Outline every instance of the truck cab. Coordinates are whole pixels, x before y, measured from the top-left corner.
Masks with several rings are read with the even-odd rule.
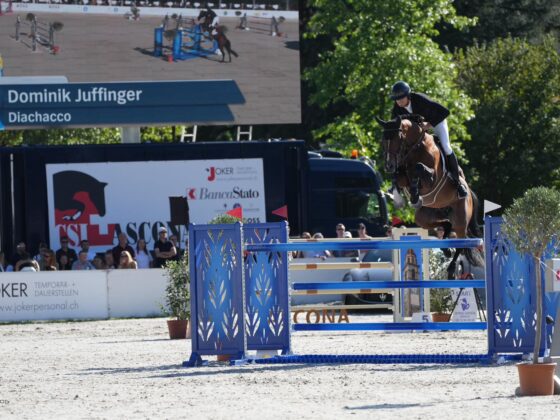
[[[337,223],[343,223],[357,238],[357,228],[359,223],[365,223],[369,236],[385,236],[385,227],[388,223],[387,207],[384,195],[381,189],[381,178],[369,159],[348,159],[332,154],[324,155],[319,153],[309,152],[308,227],[311,232],[321,232],[326,237],[336,237],[335,227]]]

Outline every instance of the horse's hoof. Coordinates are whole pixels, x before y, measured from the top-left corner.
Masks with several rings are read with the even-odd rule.
[[[418,198],[418,200],[414,201],[411,202],[412,206],[416,209],[418,209],[422,207],[423,206],[423,202],[421,198]]]
[[[452,254],[452,251],[448,248],[443,248],[442,251],[445,257],[447,258],[451,258]]]

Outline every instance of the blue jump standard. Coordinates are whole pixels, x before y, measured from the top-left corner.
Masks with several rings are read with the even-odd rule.
[[[411,355],[295,355],[277,356],[269,358],[250,360],[256,364],[488,364],[492,363],[492,356],[488,354],[459,355],[445,354],[440,355],[434,354],[415,354]]]

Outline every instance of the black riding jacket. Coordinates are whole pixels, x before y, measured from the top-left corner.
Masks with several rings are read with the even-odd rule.
[[[424,94],[420,93],[411,92],[410,97],[412,108],[412,114],[419,114],[434,127],[444,120],[450,113],[448,109],[439,103],[434,101]],[[410,113],[406,108],[398,106],[395,101],[392,111],[392,119],[399,115],[410,114]]]

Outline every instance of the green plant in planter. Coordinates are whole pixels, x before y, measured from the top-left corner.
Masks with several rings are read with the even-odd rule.
[[[231,224],[239,222],[247,223],[245,219],[240,220],[237,218],[228,214],[223,214],[215,217],[208,223],[211,224]]]
[[[179,320],[190,320],[191,311],[190,300],[190,276],[188,260],[188,253],[187,253],[179,260],[173,260],[167,261],[163,268],[168,281],[166,288],[165,304],[162,307],[162,313],[166,316],[175,318]]]
[[[504,212],[502,231],[507,239],[520,254],[528,254],[532,256],[535,262],[536,284],[536,331],[533,355],[533,364],[538,364],[538,358],[541,342],[543,314],[541,267],[541,259],[546,249],[553,240],[558,242],[560,230],[560,192],[554,189],[545,187],[537,187],[529,190],[521,197],[515,200],[511,206]]]
[[[446,314],[450,313],[453,303],[451,289],[445,288],[434,288],[430,290],[430,307],[431,311],[437,313]]]

